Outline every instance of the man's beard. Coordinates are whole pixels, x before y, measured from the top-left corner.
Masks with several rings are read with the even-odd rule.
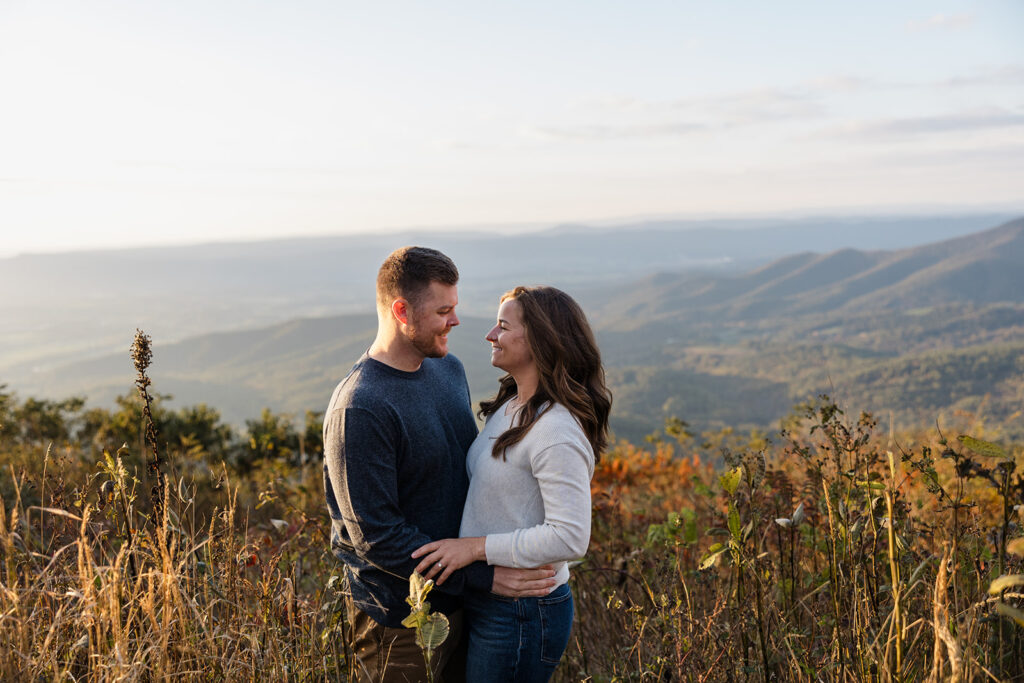
[[[440,346],[438,335],[426,334],[421,334],[420,329],[414,325],[410,325],[410,340],[414,347],[427,358],[440,358],[447,355],[447,349]]]

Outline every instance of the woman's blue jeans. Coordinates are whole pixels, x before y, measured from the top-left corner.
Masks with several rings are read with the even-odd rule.
[[[514,681],[521,683],[541,683],[549,680],[567,646],[573,618],[573,601],[569,586],[564,583],[544,598],[509,598],[491,593],[470,591],[465,595],[464,604],[468,644],[466,680],[473,683],[506,683]]]

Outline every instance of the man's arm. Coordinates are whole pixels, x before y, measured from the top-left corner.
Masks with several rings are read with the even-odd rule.
[[[402,578],[408,578],[418,562],[410,556],[413,550],[432,540],[404,515],[398,501],[398,479],[395,444],[399,437],[380,419],[370,411],[359,408],[347,408],[333,411],[325,417],[324,457],[338,510],[355,554],[377,567]],[[454,594],[462,594],[467,584],[488,591],[493,584],[493,571],[484,563],[474,563],[453,575],[439,590]]]
[[[429,579],[434,579],[437,586],[442,586],[457,569],[485,560],[485,537],[465,537],[461,538],[444,539],[426,544],[413,553],[413,557],[420,561],[415,570]],[[548,594],[555,583],[553,578],[556,572],[550,564],[530,569],[518,569],[507,567],[495,567],[491,591],[509,597],[542,596]]]

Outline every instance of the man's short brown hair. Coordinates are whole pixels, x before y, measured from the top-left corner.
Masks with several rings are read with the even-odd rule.
[[[387,308],[396,298],[404,298],[415,308],[422,294],[432,282],[439,282],[446,285],[456,285],[459,278],[458,270],[451,259],[439,251],[430,248],[415,246],[408,246],[397,249],[388,256],[380,267],[377,278],[376,291],[378,305]]]

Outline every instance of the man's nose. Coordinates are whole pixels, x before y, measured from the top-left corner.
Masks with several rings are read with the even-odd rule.
[[[453,310],[448,320],[449,327],[453,327],[460,324],[457,314]]]

